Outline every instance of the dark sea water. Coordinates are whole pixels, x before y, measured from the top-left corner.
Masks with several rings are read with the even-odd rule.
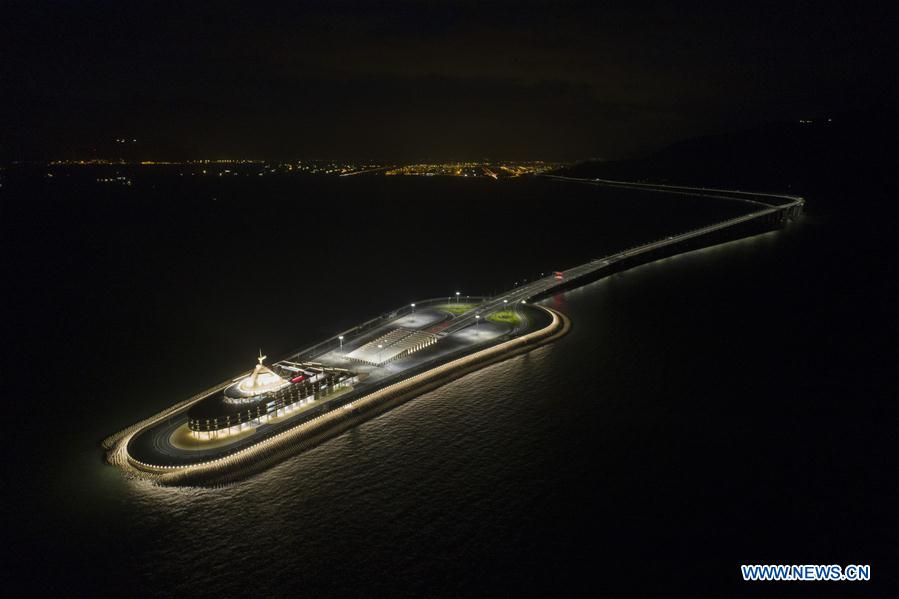
[[[129,596],[217,595],[290,596],[735,596],[773,589],[740,580],[740,563],[871,563],[875,582],[774,590],[839,595],[887,591],[897,578],[888,565],[896,547],[895,276],[891,253],[894,223],[811,202],[808,216],[784,230],[652,263],[546,300],[573,320],[573,332],[556,343],[492,366],[428,393],[242,483],[220,488],[167,489],[128,479],[102,460],[101,438],[249,366],[259,346],[274,357],[408,301],[455,292],[491,293],[527,277],[741,212],[741,205],[532,180],[498,181],[357,179],[293,180],[277,184],[235,183],[225,187],[146,179],[127,190],[96,189],[86,182],[20,184],[3,193],[5,309],[7,406],[5,496],[7,590],[74,595],[121,592]]]

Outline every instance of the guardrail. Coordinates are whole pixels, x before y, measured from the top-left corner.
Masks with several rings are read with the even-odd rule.
[[[800,196],[782,194],[646,183],[639,183],[600,179],[575,178],[547,175],[551,179],[619,188],[649,190],[664,193],[672,193],[741,201],[764,207],[742,216],[701,227],[636,246],[602,257],[564,271],[565,278],[561,281],[547,280],[541,289],[526,299],[543,297],[553,290],[559,290],[598,273],[605,269],[611,273],[622,269],[622,262],[627,269],[635,264],[628,263],[634,258],[655,253],[661,254],[665,249],[689,243],[722,231],[731,230],[745,223],[760,222],[776,216],[782,221],[800,215],[806,200]]]
[[[311,440],[325,431],[363,411],[375,409],[383,403],[398,399],[409,393],[462,375],[474,368],[531,348],[540,343],[548,341],[567,332],[569,324],[566,318],[554,311],[544,308],[540,308],[551,315],[551,321],[547,326],[527,334],[452,360],[419,373],[406,374],[405,378],[319,415],[303,423],[295,423],[290,427],[240,450],[222,457],[195,464],[177,466],[164,466],[148,464],[129,456],[126,463],[138,473],[147,473],[155,477],[157,481],[169,484],[194,484],[198,482],[226,482],[238,476],[241,470],[290,451],[297,451],[296,443]]]
[[[294,416],[288,421],[267,424],[270,430],[277,431],[295,426],[314,419],[326,412],[354,402],[361,396],[375,391],[364,387],[330,398],[325,398],[321,400],[314,406]],[[414,366],[408,369],[388,375],[378,381],[378,388],[389,386],[407,378],[427,371],[464,356],[470,349],[463,347],[452,352],[435,357]],[[485,342],[479,346],[485,349],[508,342],[514,335],[510,333]],[[251,439],[235,442],[228,451],[235,452],[253,443]],[[146,419],[141,424],[141,430],[162,419]],[[134,430],[129,437],[135,435],[138,431]],[[543,310],[535,306],[534,310]],[[181,465],[189,465],[188,462]],[[190,406],[184,405],[185,409]]]
[[[555,175],[542,175],[548,178],[563,181],[587,183],[596,185],[637,189],[645,189],[666,193],[685,193],[695,195],[706,195],[712,197],[718,197],[711,194],[727,194],[722,198],[727,199],[746,201],[763,204],[772,207],[785,207],[797,203],[804,204],[805,200],[802,196],[786,194],[763,192],[755,192],[736,190],[655,183],[632,182],[599,178],[585,178],[567,177]],[[786,201],[779,203],[764,202],[756,198],[773,198]]]

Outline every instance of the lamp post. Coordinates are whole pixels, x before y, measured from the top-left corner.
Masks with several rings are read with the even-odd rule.
[[[416,305],[415,303],[410,303],[413,315],[415,313],[415,309]]]
[[[383,348],[383,344],[378,344],[378,350],[379,348],[378,357],[378,366],[381,366],[381,351]]]
[[[339,339],[340,348],[342,351],[344,337],[345,336],[341,335],[337,338]]]
[[[476,334],[479,334],[479,325],[480,315],[478,314],[475,315],[476,323]]]
[[[459,301],[460,292],[456,291],[455,293],[457,304]]]

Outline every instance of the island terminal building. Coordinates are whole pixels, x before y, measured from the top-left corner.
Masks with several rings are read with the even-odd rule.
[[[322,365],[318,363],[281,361],[270,368],[264,365],[265,356],[260,353],[257,364],[249,375],[236,380],[222,390],[199,402],[188,411],[188,427],[192,436],[198,439],[207,440],[231,435],[303,409],[321,398],[353,385],[357,382],[357,375],[350,370]]]

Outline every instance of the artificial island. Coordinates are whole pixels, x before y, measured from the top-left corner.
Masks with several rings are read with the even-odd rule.
[[[451,296],[414,302],[360,324],[268,365],[261,349],[252,369],[176,404],[103,440],[108,461],[131,475],[165,485],[212,485],[232,482],[282,461],[394,406],[467,373],[556,340],[568,331],[571,324],[563,314],[539,304],[539,299],[658,259],[778,229],[801,214],[805,200],[794,196],[604,180],[553,177],[571,183],[710,197],[747,203],[746,215],[670,236],[545,275],[493,297]]]

